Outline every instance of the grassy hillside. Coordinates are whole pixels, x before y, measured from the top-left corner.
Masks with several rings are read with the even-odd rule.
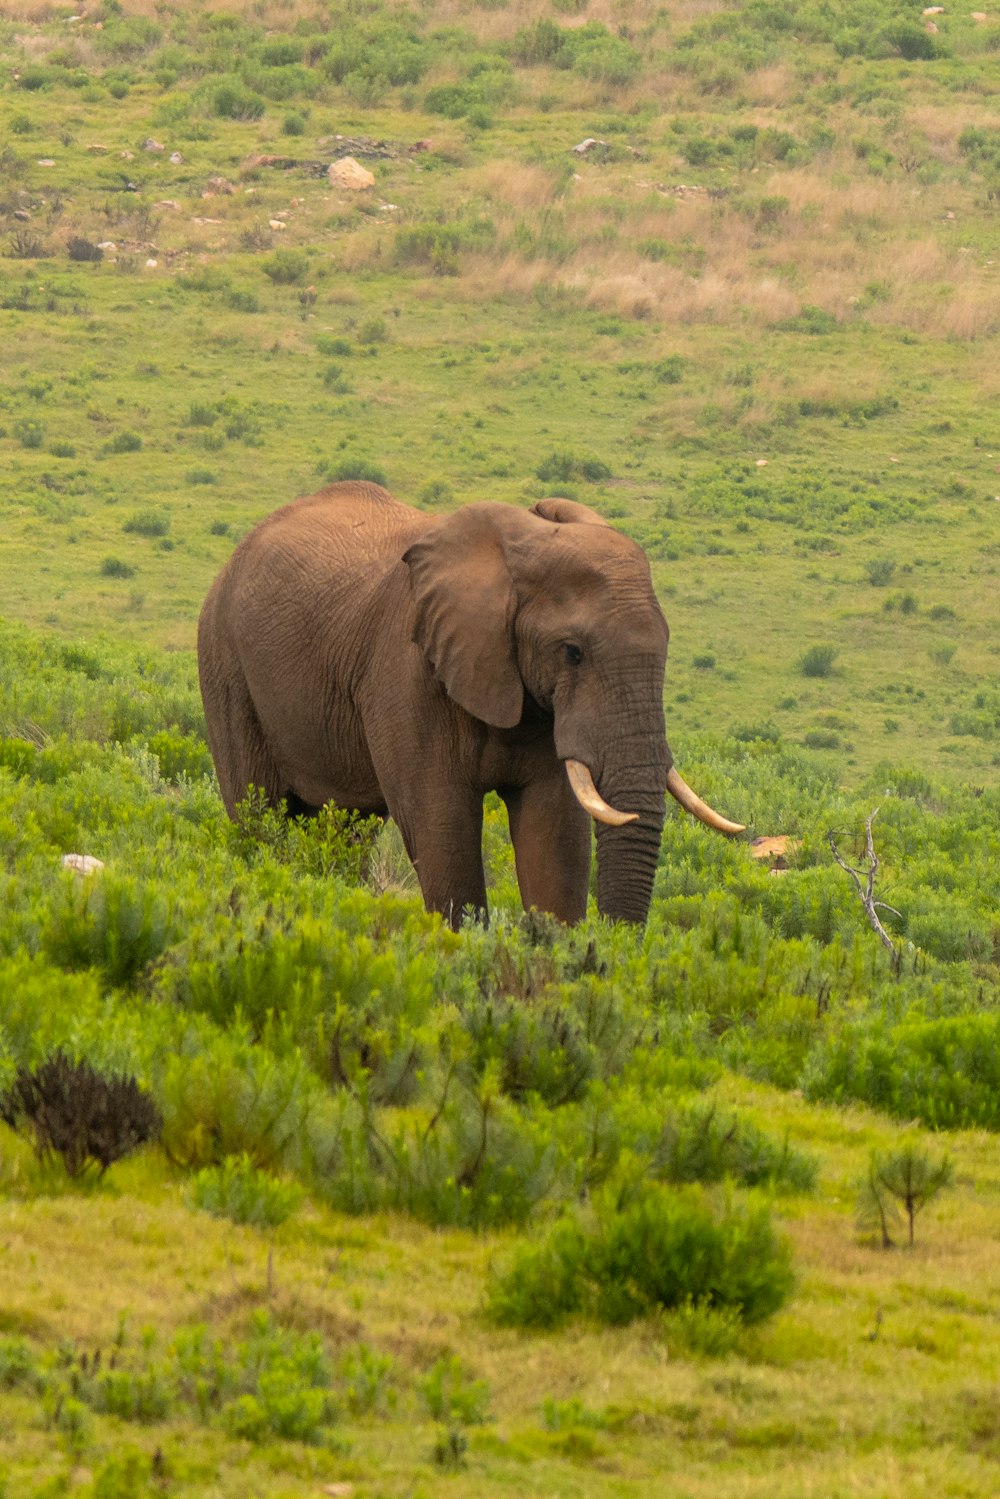
[[[4,913],[0,931],[0,1492],[15,1495],[594,1495],[994,1494],[998,1443],[996,1320],[1000,787],[996,218],[1000,185],[996,20],[902,4],[809,3],[298,5],[7,7],[0,16],[0,820]],[[236,540],[262,513],[332,477],[359,474],[432,511],[470,500],[576,495],[645,545],[672,629],[667,721],[682,771],[716,806],[793,845],[775,862],[670,814],[648,930],[564,929],[521,914],[500,804],[486,814],[492,927],[453,934],[425,915],[395,836],[336,818],[290,829],[251,801],[236,828],[223,817],[206,752],[192,646],[200,599]],[[885,951],[829,846],[859,869],[873,809]],[[326,169],[350,154],[376,179],[357,193],[331,183]],[[62,869],[68,851],[101,858],[96,876]]]

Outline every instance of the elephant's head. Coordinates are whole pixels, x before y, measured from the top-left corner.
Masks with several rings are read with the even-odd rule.
[[[521,723],[527,696],[553,719],[554,742],[578,800],[597,823],[599,910],[612,918],[642,922],[648,913],[664,817],[664,792],[669,789],[692,813],[728,833],[742,830],[707,808],[674,771],[664,723],[662,692],[669,631],[653,590],[648,563],[641,549],[588,508],[567,499],[545,499],[526,511],[491,503],[468,506],[444,520],[405,554],[416,606],[415,637],[451,698],[479,720],[505,730]]]

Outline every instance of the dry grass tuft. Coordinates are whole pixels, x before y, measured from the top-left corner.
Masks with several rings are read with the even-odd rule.
[[[472,174],[472,185],[489,199],[523,212],[544,207],[552,203],[561,191],[561,179],[552,171],[541,166],[496,159]]]

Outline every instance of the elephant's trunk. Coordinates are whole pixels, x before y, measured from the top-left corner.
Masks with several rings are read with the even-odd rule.
[[[659,856],[665,811],[663,769],[648,767],[644,771],[632,768],[622,776],[602,777],[602,784],[613,803],[635,813],[635,820],[626,825],[596,824],[597,852],[597,902],[600,913],[612,920],[643,924],[647,919]]]
[[[567,759],[567,772],[575,795],[596,822],[598,868],[597,895],[599,912],[611,919],[643,924],[647,918],[658,861],[665,809],[664,793],[667,789],[684,808],[709,826],[733,835],[744,829],[718,814],[690,789],[672,765],[672,756],[664,738],[653,750],[647,735],[632,740],[633,756],[625,768],[612,768],[601,774],[602,790],[598,792],[587,765]]]

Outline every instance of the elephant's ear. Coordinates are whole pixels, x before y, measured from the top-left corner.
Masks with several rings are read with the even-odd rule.
[[[513,626],[517,600],[504,555],[505,518],[495,512],[509,512],[509,507],[487,504],[461,509],[411,546],[404,555],[416,607],[414,637],[451,698],[473,716],[496,727],[511,728],[521,720],[524,688],[516,664]]]
[[[562,497],[552,497],[539,500],[530,508],[531,512],[550,522],[559,523],[578,523],[603,526],[607,527],[608,522],[594,510],[577,502]]]

